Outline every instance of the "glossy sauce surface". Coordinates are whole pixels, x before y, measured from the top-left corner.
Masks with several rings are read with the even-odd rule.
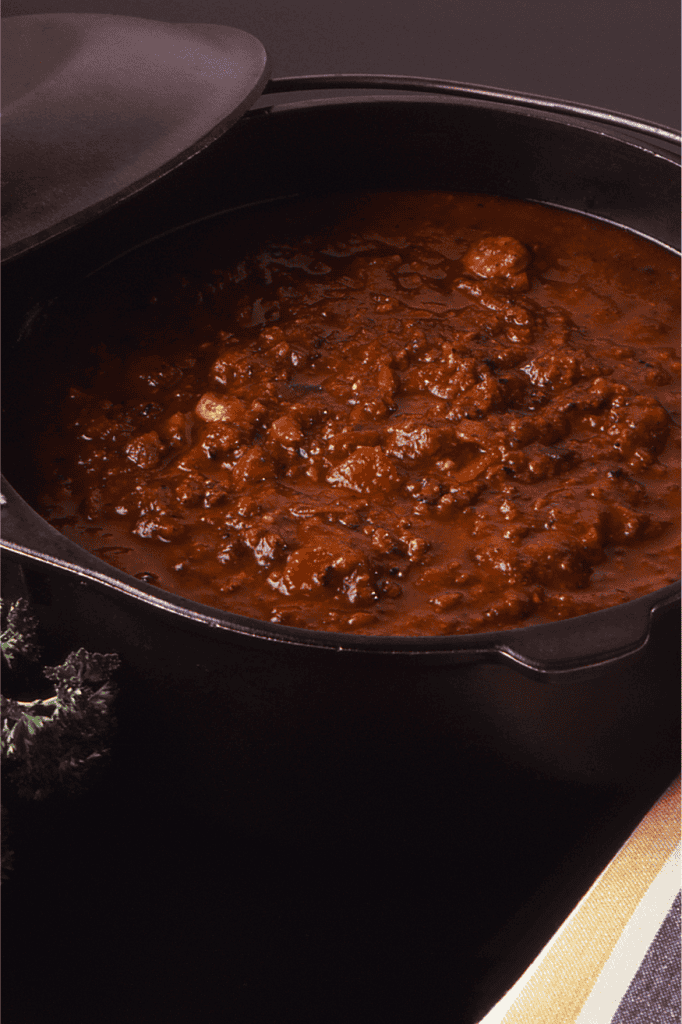
[[[438,193],[397,193],[339,197],[216,219],[183,232],[105,274],[40,328],[45,344],[89,353],[79,372],[64,366],[29,431],[33,453],[21,487],[40,512],[63,532],[114,565],[164,589],[243,615],[315,629],[389,635],[442,635],[499,629],[581,615],[655,590],[679,577],[679,279],[677,258],[651,242],[577,215],[512,200]]]

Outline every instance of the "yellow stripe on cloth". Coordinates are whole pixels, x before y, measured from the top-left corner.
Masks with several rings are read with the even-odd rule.
[[[616,943],[612,953],[583,1005],[576,1024],[610,1024],[669,912],[680,889],[680,843],[663,866],[638,905]]]
[[[679,777],[649,812],[536,959],[508,993],[483,1019],[481,1024],[588,1024],[580,1014],[633,915],[661,871],[665,869],[666,885],[657,887],[666,890],[659,899],[661,923],[670,906],[663,906],[668,897],[670,871],[678,873],[672,858],[680,841],[680,781]],[[679,882],[669,901],[670,905],[679,887]],[[601,1024],[601,1016],[589,1024]]]

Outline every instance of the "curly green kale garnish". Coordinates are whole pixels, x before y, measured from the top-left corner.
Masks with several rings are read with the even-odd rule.
[[[33,661],[37,660],[39,650],[35,638],[37,630],[37,621],[30,612],[28,602],[22,598],[12,603],[5,614],[4,602],[0,602],[0,608],[2,612],[2,628],[0,634],[0,643],[3,657],[10,668],[14,668],[17,656],[21,655],[28,660]]]
[[[69,655],[62,665],[44,670],[44,675],[55,683],[55,696],[30,702],[1,698],[0,715],[2,722],[1,748],[5,785],[9,783],[19,796],[41,801],[56,792],[81,793],[90,781],[94,771],[109,755],[113,729],[112,707],[115,691],[111,676],[120,663],[118,656],[113,654],[93,654],[81,649]]]
[[[110,754],[115,724],[113,710],[116,688],[111,677],[121,663],[117,655],[93,653],[80,649],[69,655],[61,665],[43,669],[43,676],[54,684],[54,695],[31,701],[21,701],[0,695],[0,759],[3,775],[2,836],[2,878],[6,878],[12,867],[13,854],[7,843],[5,799],[11,809],[17,799],[41,801],[55,794],[79,795],[90,785]],[[37,623],[25,600],[12,602],[7,611],[2,603],[2,655],[10,669],[26,676],[28,662],[37,661],[39,651],[36,641]]]

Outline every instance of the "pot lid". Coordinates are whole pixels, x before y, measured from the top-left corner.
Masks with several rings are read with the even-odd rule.
[[[139,18],[91,14],[40,14],[3,19],[2,78],[3,162],[2,259],[14,257],[89,220],[147,186],[205,148],[240,118],[261,93],[268,79],[268,58],[259,40],[244,31],[220,25],[173,24]]]

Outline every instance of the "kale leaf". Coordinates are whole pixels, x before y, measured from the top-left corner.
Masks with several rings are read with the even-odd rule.
[[[11,604],[6,614],[0,635],[0,644],[3,657],[10,668],[14,668],[17,655],[21,655],[32,662],[38,659],[38,649],[35,638],[37,630],[37,621],[30,612],[28,602],[22,598]],[[4,613],[4,602],[0,606]]]
[[[113,722],[111,711],[115,693],[110,676],[120,663],[116,654],[93,654],[81,649],[70,654],[62,665],[44,670],[45,677],[55,682],[55,696],[30,702],[20,702],[2,696],[0,710],[2,725],[1,747],[4,777],[22,797],[39,800],[59,791],[77,794],[86,787],[95,766],[109,754]]]
[[[121,664],[117,654],[100,654],[80,649],[71,653],[61,665],[45,668],[42,675],[54,683],[54,696],[23,702],[0,695],[1,742],[0,747],[4,793],[28,800],[43,800],[55,794],[79,795],[88,787],[109,756],[115,725],[113,707],[117,691],[111,676]],[[2,633],[2,653],[8,665],[15,669],[20,656],[35,661],[38,655],[35,639],[37,624],[24,600],[10,606]],[[10,867],[11,854],[3,850],[3,867]]]

